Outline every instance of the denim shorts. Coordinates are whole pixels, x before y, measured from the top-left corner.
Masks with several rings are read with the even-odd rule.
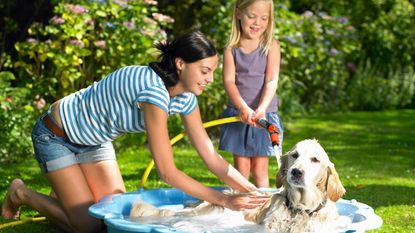
[[[266,112],[266,118],[268,122],[276,126],[280,132],[279,137],[279,144],[275,149],[272,145],[268,131],[262,128],[257,128],[241,122],[228,123],[220,127],[221,132],[219,145],[219,149],[222,150],[231,152],[240,156],[250,157],[261,156],[275,156],[277,152],[279,156],[282,154],[283,130],[282,122],[277,112]],[[236,108],[229,107],[223,112],[222,117],[238,116],[239,112]]]
[[[35,157],[39,164],[41,170],[45,173],[58,170],[77,164],[106,160],[116,160],[115,153],[112,143],[108,142],[100,145],[92,146],[81,145],[70,142],[67,137],[59,137],[54,134],[45,126],[43,118],[51,112],[49,110],[41,116],[37,121],[32,131],[32,140],[35,153]]]

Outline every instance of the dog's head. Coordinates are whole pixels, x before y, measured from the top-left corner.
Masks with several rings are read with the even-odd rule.
[[[277,188],[283,186],[287,189],[318,190],[323,194],[324,194],[331,200],[335,202],[344,195],[345,191],[333,164],[329,159],[327,154],[317,140],[312,139],[309,139],[298,142],[292,150],[288,152],[281,158],[282,164],[277,174],[276,183]]]

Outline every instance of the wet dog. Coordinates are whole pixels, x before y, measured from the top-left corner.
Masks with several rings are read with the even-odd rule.
[[[272,232],[285,232],[289,233],[306,232],[335,232],[345,228],[351,222],[347,217],[339,216],[335,203],[338,200],[344,195],[345,191],[333,164],[329,159],[327,154],[317,140],[308,139],[299,142],[288,152],[281,157],[281,166],[277,174],[276,181],[276,188],[282,188],[280,192],[273,193],[270,199],[260,207],[256,209],[243,211],[245,220],[265,225],[268,230]],[[179,210],[173,210],[159,209],[147,203],[141,202],[137,202],[133,204],[130,216],[134,218],[142,216],[196,216],[205,214],[220,213],[224,211],[223,207],[204,202],[196,207]],[[233,195],[229,190],[227,195]]]

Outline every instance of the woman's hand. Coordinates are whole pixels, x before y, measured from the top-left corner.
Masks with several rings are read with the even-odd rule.
[[[270,196],[268,195],[257,192],[253,192],[249,193],[244,193],[227,196],[225,197],[227,197],[223,206],[232,210],[239,211],[245,209],[254,209],[261,206],[268,200],[269,200]]]

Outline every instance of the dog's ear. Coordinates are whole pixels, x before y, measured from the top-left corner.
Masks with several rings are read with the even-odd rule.
[[[327,169],[328,169],[327,191],[327,195],[329,199],[335,202],[339,199],[344,195],[346,191],[341,182],[337,172],[335,169],[334,164],[330,164]]]
[[[286,179],[287,166],[287,162],[288,154],[286,154],[281,157],[281,166],[278,171],[276,178],[276,187],[279,188],[283,185],[284,181],[284,179]]]

